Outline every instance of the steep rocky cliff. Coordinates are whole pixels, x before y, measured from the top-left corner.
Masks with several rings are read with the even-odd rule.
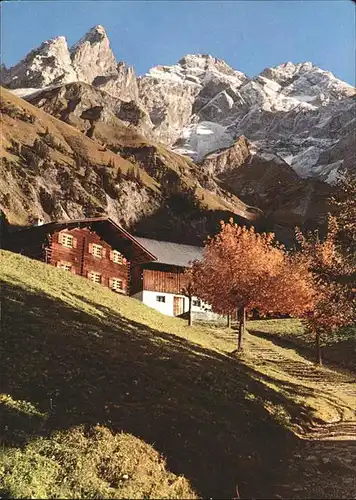
[[[264,213],[266,229],[277,231],[281,238],[285,240],[287,235],[291,236],[295,226],[300,226],[308,228],[322,227],[325,223],[330,208],[328,201],[336,188],[317,179],[302,179],[280,156],[273,154],[260,156],[251,143],[241,136],[232,146],[221,151],[210,154],[203,160],[200,165],[204,171],[208,171],[214,175],[223,188],[230,191],[249,204],[260,208]]]
[[[11,224],[29,224],[39,217],[45,221],[103,215],[108,215],[130,229],[138,229],[142,236],[159,237],[191,243],[202,242],[206,235],[215,229],[220,218],[235,216],[246,223],[259,217],[262,212],[245,204],[235,196],[223,190],[212,179],[212,186],[205,186],[200,168],[190,161],[145,139],[133,129],[126,127],[125,123],[116,118],[112,126],[106,125],[105,143],[88,137],[76,128],[50,115],[4,89],[1,89],[1,102],[2,132],[0,174],[0,206]],[[77,126],[85,131],[86,118],[79,117]],[[57,111],[61,114],[61,104]]]
[[[106,142],[105,137],[110,129],[112,134],[119,136],[123,123],[125,127],[132,126],[133,131],[143,134],[146,139],[153,139],[152,123],[147,112],[134,101],[129,102],[116,98],[92,85],[81,82],[75,82],[61,86],[57,86],[27,96],[28,101],[52,115],[76,127],[81,131],[91,137]]]

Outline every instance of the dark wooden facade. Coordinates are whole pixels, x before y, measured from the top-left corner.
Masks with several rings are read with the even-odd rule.
[[[184,295],[184,290],[187,285],[184,271],[191,266],[193,262],[201,260],[203,257],[204,247],[198,247],[166,241],[161,241],[143,237],[137,237],[138,242],[142,244],[156,258],[151,261],[143,262],[136,266],[132,266],[131,278],[132,288],[132,294],[138,294],[138,297],[143,297],[150,305],[154,299],[154,294],[141,294],[141,292],[157,292],[157,294],[180,295]],[[172,300],[166,297],[166,302],[171,304]]]
[[[140,270],[139,278],[140,282],[138,289],[136,283],[134,286],[134,281],[136,277],[134,273],[132,273],[132,286],[139,291],[143,290],[177,294],[181,294],[185,284],[184,273],[184,268],[176,266],[172,266],[156,263],[150,263],[137,266]],[[136,271],[136,272],[138,276],[138,271]]]
[[[120,252],[114,253],[114,249],[93,231],[87,228],[75,228],[69,230],[65,229],[59,232],[55,232],[52,236],[50,244],[47,248],[47,262],[57,267],[64,269],[68,266],[70,272],[86,277],[103,285],[111,288],[115,287],[115,291],[123,293],[128,293],[129,274],[129,262]],[[69,248],[63,244],[63,240],[67,235],[71,237],[73,246]],[[96,255],[93,252],[95,246],[102,251]],[[114,262],[115,257],[119,262]]]
[[[130,262],[137,266],[142,262],[147,262],[155,258],[143,248],[129,233],[109,219],[98,218],[45,224],[41,226],[34,226],[25,230],[14,233],[8,239],[7,249],[20,253],[34,259],[41,260],[58,268],[87,278],[120,293],[128,294],[132,293],[130,289]]]

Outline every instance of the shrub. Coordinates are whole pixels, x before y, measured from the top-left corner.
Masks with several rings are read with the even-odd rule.
[[[44,142],[37,138],[36,138],[34,142],[33,149],[37,156],[42,159],[46,159],[48,158],[50,154],[50,150],[48,146]]]
[[[23,449],[11,449],[3,452],[0,456],[0,482],[3,486],[2,494],[10,498],[185,498],[197,498],[186,479],[182,477],[178,477],[166,470],[165,462],[159,454],[143,441],[128,434],[114,434],[105,427],[99,426],[87,429],[82,426],[67,431],[57,432],[49,438],[39,438],[31,442]]]
[[[48,146],[53,149],[55,149],[64,154],[68,153],[64,146],[59,142],[57,140],[54,135],[50,133],[48,127],[47,127],[45,132],[42,136],[42,141]]]
[[[10,117],[15,119],[19,119],[26,122],[33,123],[36,121],[36,117],[28,113],[23,109],[14,105],[3,100],[1,100],[0,107],[0,112],[3,114],[10,116]]]

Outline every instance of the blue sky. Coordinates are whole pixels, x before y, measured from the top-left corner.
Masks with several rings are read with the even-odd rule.
[[[351,0],[259,1],[127,1],[66,1],[56,0],[51,2],[41,1],[11,1],[1,3],[2,45],[2,60],[9,68],[44,40],[61,35],[66,36],[69,44],[74,44],[92,25],[101,24],[107,29],[113,50],[118,60],[123,60],[134,67],[137,74],[143,74],[151,67],[159,64],[172,65],[187,53],[208,53],[223,59],[233,67],[253,77],[267,67],[290,61],[295,62],[311,61],[318,66],[331,71],[340,78],[355,85],[355,5]]]

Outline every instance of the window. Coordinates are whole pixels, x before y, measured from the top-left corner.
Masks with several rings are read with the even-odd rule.
[[[61,242],[62,246],[70,248],[73,248],[73,236],[68,234],[62,234],[61,237]]]
[[[67,262],[64,262],[62,261],[57,263],[57,267],[61,269],[66,271],[70,271],[72,270],[72,266],[71,263]]]
[[[119,264],[123,264],[123,257],[120,252],[116,251],[118,250],[113,250],[112,254],[112,258],[113,262]]]
[[[95,257],[102,258],[103,254],[103,248],[102,246],[97,244],[93,244],[92,247],[92,253]]]
[[[161,295],[157,295],[156,297],[156,301],[159,302],[165,303],[166,299],[165,301],[166,297]]]
[[[101,274],[97,272],[93,271],[92,271],[88,274],[88,278],[95,283],[101,283]]]
[[[123,280],[118,278],[111,278],[111,288],[112,290],[120,292],[123,291]]]
[[[192,301],[192,305],[196,307],[201,307],[201,303],[200,299],[193,299]]]

